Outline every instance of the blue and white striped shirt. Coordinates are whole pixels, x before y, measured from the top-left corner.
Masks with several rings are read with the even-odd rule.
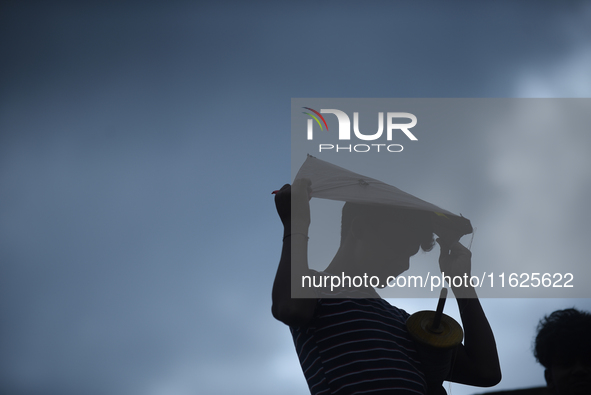
[[[423,395],[427,393],[427,385],[415,345],[406,328],[405,323],[410,314],[391,305],[383,299],[325,299],[318,300],[314,318],[307,326],[290,328],[301,365],[312,395],[393,394],[415,394]]]

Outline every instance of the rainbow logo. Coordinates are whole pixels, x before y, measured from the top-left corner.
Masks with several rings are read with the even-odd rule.
[[[320,113],[315,110],[311,108],[305,107],[302,108],[309,110],[313,112],[314,114],[308,112],[303,112],[303,113],[311,116],[317,122],[321,129],[322,131],[323,129],[322,124],[321,124],[319,119],[314,115],[315,114],[322,119],[323,122],[326,127],[326,128],[328,132],[328,127],[326,122],[324,118]]]

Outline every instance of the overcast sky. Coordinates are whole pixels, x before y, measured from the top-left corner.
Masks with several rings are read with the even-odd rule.
[[[215,394],[307,394],[307,388],[287,328],[270,316],[271,288],[280,253],[282,230],[270,192],[290,181],[290,99],[300,97],[399,97],[403,98],[590,97],[591,91],[591,6],[585,2],[383,2],[161,2],[31,3],[3,2],[0,11],[0,252],[0,392],[16,394],[110,394],[114,395]],[[482,133],[476,129],[469,139],[448,136],[458,149],[409,173],[400,183],[420,197],[437,196],[441,207],[467,214],[477,228],[473,246],[474,259],[492,254],[498,258],[576,260],[588,265],[589,215],[586,205],[591,194],[590,137],[559,129],[551,136]],[[543,385],[543,374],[530,353],[537,320],[556,309],[575,306],[591,311],[590,299],[487,299],[482,302],[497,338],[504,377],[496,389]],[[405,300],[399,304],[409,312],[436,307],[432,300]],[[453,384],[451,394],[475,394],[484,390]],[[557,204],[559,209],[541,214],[537,208]],[[437,174],[440,166],[454,170],[451,174]],[[447,313],[456,314],[452,302]]]

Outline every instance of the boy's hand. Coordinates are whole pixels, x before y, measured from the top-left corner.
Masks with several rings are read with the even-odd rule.
[[[281,220],[283,224],[286,228],[290,226],[291,218],[291,188],[290,184],[285,184],[280,190],[275,193],[275,203],[276,209]]]
[[[456,242],[450,245],[446,245],[441,239],[436,239],[439,245],[441,250],[439,259],[440,271],[452,279],[452,284],[448,284],[451,286],[456,297],[476,297],[473,287],[470,286],[471,266],[471,252],[459,242]],[[453,285],[453,277],[459,277],[462,279],[460,288]],[[459,283],[456,279],[456,284]]]
[[[311,183],[309,179],[299,179],[294,181],[293,185],[286,184],[276,193],[275,198],[276,209],[287,232],[292,232],[292,226],[294,232],[301,232],[306,234],[310,223],[310,211],[309,204],[311,188]]]

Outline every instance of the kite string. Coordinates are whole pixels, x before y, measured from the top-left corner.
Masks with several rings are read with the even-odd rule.
[[[473,228],[473,233],[472,231],[470,242],[468,248],[468,250],[471,250],[472,243],[476,232],[477,230],[477,228]]]

